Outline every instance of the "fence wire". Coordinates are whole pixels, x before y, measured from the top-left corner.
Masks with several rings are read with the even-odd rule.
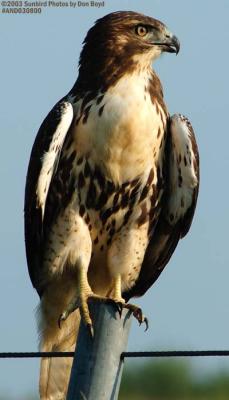
[[[121,355],[121,359],[130,358],[155,358],[178,357],[225,357],[229,356],[229,350],[182,350],[178,351],[150,351],[128,352],[123,352]],[[0,359],[33,358],[51,357],[54,358],[70,357],[74,357],[74,352],[0,352]]]

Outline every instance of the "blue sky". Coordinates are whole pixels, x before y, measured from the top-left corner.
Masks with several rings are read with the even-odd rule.
[[[180,112],[188,116],[192,122],[200,149],[201,165],[201,185],[197,210],[190,234],[179,245],[169,265],[154,286],[138,301],[150,321],[150,328],[146,334],[134,321],[129,342],[129,350],[157,349],[188,349],[229,348],[229,324],[228,291],[229,272],[228,265],[228,200],[229,196],[228,179],[229,162],[228,105],[228,82],[229,60],[228,52],[229,34],[229,2],[225,0],[212,1],[152,0],[105,0],[105,7],[98,9],[90,7],[79,8],[45,9],[41,15],[0,15],[0,46],[1,50],[0,79],[0,123],[1,147],[0,168],[1,196],[0,219],[0,243],[1,265],[0,274],[1,334],[0,351],[36,351],[38,342],[36,330],[35,313],[39,298],[32,287],[28,276],[25,257],[23,233],[23,200],[26,171],[31,147],[40,124],[54,103],[70,89],[77,76],[77,63],[82,41],[88,29],[97,18],[112,11],[122,9],[139,11],[162,20],[180,38],[181,50],[178,56],[166,54],[155,65],[163,84],[167,104],[171,113]],[[0,360],[0,391],[12,395],[12,399],[23,399],[26,393],[37,390],[38,370],[39,361],[34,360]],[[215,368],[229,365],[229,360],[196,361],[199,366]]]

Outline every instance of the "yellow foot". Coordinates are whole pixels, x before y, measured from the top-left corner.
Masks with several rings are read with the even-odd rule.
[[[72,301],[68,304],[67,308],[63,311],[58,320],[58,324],[60,329],[61,327],[61,323],[67,319],[69,315],[77,309],[79,308],[81,317],[86,326],[87,326],[91,336],[92,338],[94,335],[94,333],[92,321],[90,315],[88,304],[91,299],[105,302],[109,303],[112,302],[108,298],[97,295],[92,292],[84,293],[72,299]],[[120,311],[120,307],[119,309],[119,313]]]
[[[143,323],[145,323],[145,331],[147,331],[149,327],[148,319],[145,317],[143,313],[141,308],[133,304],[125,303],[124,304],[122,303],[123,308],[129,309],[132,312],[134,317],[136,318],[140,326]]]
[[[67,307],[59,317],[58,322],[59,328],[61,328],[61,323],[65,321],[72,312],[79,308],[81,317],[83,321],[88,328],[90,334],[93,339],[94,335],[94,331],[92,321],[90,315],[88,304],[90,300],[101,301],[105,303],[110,304],[116,308],[121,318],[123,309],[125,308],[131,311],[139,323],[139,325],[145,322],[145,332],[148,328],[148,320],[143,314],[142,310],[137,306],[129,303],[125,303],[124,299],[120,298],[109,298],[97,295],[92,292],[84,293],[80,295],[82,296],[77,296],[69,303]]]
[[[141,326],[142,323],[145,323],[145,331],[149,328],[148,320],[143,314],[142,310],[138,306],[131,304],[126,303],[124,299],[122,297],[122,293],[121,276],[119,273],[114,279],[113,291],[113,295],[111,295],[110,302],[112,302],[118,308],[120,315],[121,316],[123,308],[129,309],[133,314],[134,318],[135,317]]]
[[[145,331],[148,330],[149,326],[148,320],[144,315],[141,308],[133,304],[126,303],[124,299],[122,297],[120,298],[113,298],[105,299],[105,302],[108,303],[112,304],[118,311],[120,316],[121,317],[123,309],[125,308],[131,311],[132,312],[134,317],[136,318],[140,325],[143,323],[145,323]]]

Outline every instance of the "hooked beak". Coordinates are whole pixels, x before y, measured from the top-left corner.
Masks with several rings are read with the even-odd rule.
[[[165,39],[161,42],[155,43],[156,44],[162,48],[162,51],[167,52],[174,53],[178,54],[180,49],[180,43],[177,37],[174,35],[168,36],[170,35],[166,35]]]
[[[180,49],[180,43],[178,39],[175,35],[170,36],[172,37],[166,38],[166,39],[163,45],[162,43],[163,50],[167,52],[174,53],[178,54]]]
[[[167,33],[165,34],[163,34],[163,37],[159,37],[162,36],[161,33],[157,40],[156,41],[154,37],[153,39],[150,43],[159,47],[160,47],[162,52],[167,52],[174,53],[178,54],[178,53],[180,49],[180,43],[177,37],[167,31]]]

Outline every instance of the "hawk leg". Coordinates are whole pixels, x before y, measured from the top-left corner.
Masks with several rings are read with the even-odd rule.
[[[119,274],[115,279],[114,283],[114,287],[113,291],[114,295],[110,300],[116,304],[121,311],[120,314],[121,314],[123,308],[129,309],[133,314],[134,318],[135,317],[141,326],[142,323],[145,323],[146,329],[145,327],[145,331],[149,328],[148,320],[144,315],[140,307],[137,306],[133,304],[129,304],[125,302],[126,301],[122,298],[121,279],[121,275]]]
[[[93,299],[96,300],[106,302],[114,305],[117,309],[120,315],[121,315],[122,308],[119,301],[114,301],[112,299],[95,294],[92,290],[88,282],[87,271],[81,266],[79,266],[77,278],[76,296],[72,300],[67,306],[65,310],[61,314],[58,320],[59,328],[61,328],[61,323],[67,319],[69,315],[77,309],[81,310],[80,311],[80,315],[83,321],[88,328],[91,335],[93,338],[94,333],[92,321],[90,315],[88,304],[89,300]]]
[[[58,322],[59,327],[61,328],[61,323],[67,319],[70,314],[79,308],[81,317],[86,326],[87,326],[92,337],[94,335],[92,322],[89,311],[88,304],[89,299],[106,300],[106,298],[96,295],[92,290],[88,282],[87,276],[87,272],[83,267],[79,267],[78,271],[76,292],[76,296],[72,300],[67,306],[60,316]]]

